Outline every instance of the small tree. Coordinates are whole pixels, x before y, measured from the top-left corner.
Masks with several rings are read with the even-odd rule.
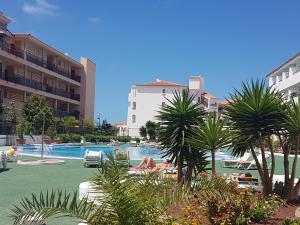
[[[162,106],[157,117],[160,122],[159,123],[160,128],[159,133],[159,142],[162,148],[164,155],[170,157],[174,160],[178,168],[178,174],[177,181],[181,184],[183,176],[182,171],[184,161],[188,162],[187,169],[188,167],[187,177],[188,181],[190,179],[195,165],[194,162],[190,161],[192,153],[199,150],[191,147],[187,141],[192,134],[192,127],[202,122],[202,118],[204,114],[203,110],[198,103],[194,103],[195,95],[190,94],[188,90],[185,90],[181,92],[178,91],[174,92],[174,96],[173,99],[166,99],[169,103]]]
[[[73,116],[65,116],[63,119],[63,126],[66,132],[69,134],[70,130],[75,126],[77,122],[75,117]]]
[[[215,116],[217,115],[215,114],[208,116],[203,124],[196,126],[193,130],[194,134],[189,141],[190,141],[191,145],[195,146],[195,147],[206,151],[210,151],[211,152],[212,162],[212,173],[214,174],[216,173],[215,162],[215,152],[219,149],[223,148],[227,146],[231,143],[231,134],[229,129],[225,126],[226,124],[226,120],[221,121],[219,117]]]
[[[16,131],[16,126],[18,122],[18,119],[20,115],[20,113],[18,113],[18,110],[16,104],[14,100],[13,100],[3,105],[3,116],[4,122],[8,128],[7,132],[11,133],[15,133]]]
[[[145,125],[147,133],[148,137],[149,135],[149,140],[156,140],[157,134],[158,125],[155,122],[151,121],[147,121]]]
[[[54,124],[54,115],[51,109],[48,105],[44,97],[34,95],[30,97],[24,107],[23,113],[24,115],[24,121],[29,124],[27,127],[28,131],[27,129],[26,133],[42,134],[43,123],[44,121],[44,129],[46,130]]]
[[[143,137],[145,139],[147,139],[147,130],[145,126],[141,126],[139,130],[139,132],[142,138]]]
[[[90,134],[94,133],[95,128],[95,124],[94,120],[86,119],[88,120],[84,120],[83,123],[83,127],[85,135],[86,134]]]

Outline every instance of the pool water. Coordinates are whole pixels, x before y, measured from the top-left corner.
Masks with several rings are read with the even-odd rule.
[[[124,145],[118,146],[93,145],[89,146],[82,146],[72,145],[58,144],[56,145],[44,145],[44,155],[48,157],[56,157],[79,158],[83,158],[86,150],[99,151],[103,152],[105,157],[106,154],[113,153],[116,148],[123,150],[129,151],[130,159],[133,160],[139,160],[145,157],[151,157],[154,159],[162,159],[162,151],[156,148],[144,147],[133,147]],[[33,145],[27,144],[22,147],[18,147],[21,153],[25,155],[37,155],[37,156],[41,154],[41,145]],[[220,151],[216,153],[216,160],[220,160],[231,159],[231,155],[227,152]]]

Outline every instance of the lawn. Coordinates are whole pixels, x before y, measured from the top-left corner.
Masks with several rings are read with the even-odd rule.
[[[8,215],[14,204],[18,204],[21,199],[25,196],[30,196],[31,193],[38,193],[42,190],[43,191],[59,188],[68,191],[78,190],[79,184],[87,180],[98,173],[97,168],[84,168],[82,160],[66,160],[64,165],[37,165],[33,166],[27,165],[19,165],[15,163],[8,163],[9,170],[0,173],[0,191],[1,195],[0,202],[0,225],[7,225],[12,224],[12,222]],[[78,224],[78,221],[72,218],[61,218],[47,221],[47,225],[71,225]],[[222,168],[222,161],[217,161],[217,170],[221,176],[225,174],[229,175],[234,172],[241,172],[244,170],[239,170],[226,168]],[[283,174],[283,162],[281,157],[277,157],[277,165],[275,174]],[[257,170],[252,170],[250,171],[254,176],[258,176]],[[300,167],[298,163],[297,173],[300,177]],[[132,164],[136,165],[138,161],[133,161]]]

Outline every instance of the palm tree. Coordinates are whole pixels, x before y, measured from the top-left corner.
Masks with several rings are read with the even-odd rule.
[[[147,139],[147,130],[145,126],[141,126],[139,130],[139,132],[142,138],[143,137],[145,139]]]
[[[162,106],[158,116],[159,124],[160,128],[158,142],[159,140],[163,153],[163,157],[171,157],[172,161],[173,159],[178,168],[178,176],[177,180],[179,183],[182,182],[183,174],[182,176],[182,171],[184,160],[191,158],[189,156],[191,152],[196,151],[188,144],[187,140],[192,134],[192,127],[202,122],[204,112],[200,105],[194,101],[196,95],[191,95],[188,90],[183,90],[182,93],[175,91],[173,99],[167,99],[168,103]],[[192,174],[191,171],[193,170],[194,164],[188,162],[188,180]]]
[[[112,156],[109,156],[109,160],[105,162],[101,173],[92,179],[94,185],[96,190],[99,194],[95,202],[90,202],[86,199],[81,200],[77,200],[78,196],[77,192],[71,193],[66,193],[62,191],[53,191],[44,193],[42,192],[38,195],[33,194],[31,198],[24,198],[21,202],[19,206],[15,206],[11,214],[15,225],[20,224],[33,224],[32,218],[45,220],[50,217],[57,216],[74,217],[85,221],[90,225],[109,225],[113,224],[128,225],[152,225],[157,224],[157,219],[161,216],[177,201],[183,198],[188,192],[183,189],[177,189],[176,185],[170,181],[158,181],[154,175],[128,176],[127,172],[114,161]],[[95,204],[97,202],[102,204]]]
[[[281,95],[277,94],[277,92],[267,87],[264,81],[261,82],[257,80],[250,83],[242,83],[242,91],[237,91],[231,96],[231,100],[225,110],[225,115],[227,115],[231,123],[234,135],[233,148],[233,154],[243,154],[246,149],[250,149],[254,159],[262,181],[264,194],[267,195],[272,192],[272,183],[275,166],[275,161],[274,150],[272,144],[272,134],[278,133],[282,128],[282,123],[285,116],[284,110],[284,106]],[[269,169],[266,157],[266,142],[271,154],[271,159],[272,159],[270,172]],[[254,150],[255,147],[259,147],[262,158],[262,165],[259,163],[257,154]]]
[[[63,119],[63,126],[65,129],[67,133],[69,133],[71,128],[73,128],[75,126],[76,122],[77,122],[75,117],[73,116],[65,116]]]
[[[283,123],[286,130],[286,132],[282,132],[279,138],[282,148],[284,155],[284,163],[285,179],[285,183],[283,191],[283,197],[289,200],[297,200],[300,187],[300,178],[295,186],[294,182],[296,175],[297,161],[299,152],[300,142],[300,107],[299,103],[296,103],[292,98],[291,103],[287,104],[286,116]],[[291,173],[290,175],[289,159],[289,155],[292,149],[294,152],[294,156],[291,169]]]
[[[216,116],[215,112],[213,115],[209,115],[206,119],[204,123],[193,128],[193,130],[194,136],[193,134],[189,141],[191,145],[203,150],[209,151],[211,152],[212,162],[212,173],[214,174],[216,173],[215,162],[215,152],[219,149],[223,148],[227,146],[231,143],[231,133],[229,129],[226,125],[227,120],[220,120],[220,118]]]

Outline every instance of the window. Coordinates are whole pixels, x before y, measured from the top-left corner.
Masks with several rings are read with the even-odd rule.
[[[164,102],[163,101],[161,105],[164,106],[167,104]]]
[[[198,97],[198,103],[201,103],[201,97]]]
[[[279,75],[278,77],[278,81],[281,82],[282,80],[282,75]]]
[[[133,96],[136,96],[136,89],[134,89],[136,88],[132,89],[132,92]]]
[[[164,89],[162,89],[162,93],[165,94],[166,92],[166,90]]]
[[[132,123],[136,123],[136,115],[132,115]]]
[[[136,102],[132,102],[132,109],[135,110],[136,108]]]

